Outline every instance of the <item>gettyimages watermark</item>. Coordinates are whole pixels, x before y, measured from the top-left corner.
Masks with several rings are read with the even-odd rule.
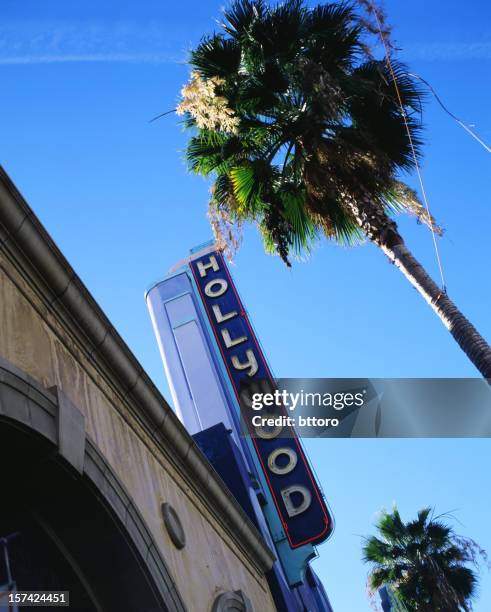
[[[268,380],[255,381],[243,387],[240,394],[243,434],[262,438],[311,437],[412,438],[435,437],[491,437],[491,386],[484,379],[278,379],[273,383]]]

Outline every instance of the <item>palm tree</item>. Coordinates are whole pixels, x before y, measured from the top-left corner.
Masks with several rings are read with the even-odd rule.
[[[278,253],[289,266],[290,256],[308,251],[319,235],[347,245],[367,238],[377,245],[422,295],[484,377],[491,378],[491,348],[409,251],[391,215],[396,212],[407,211],[439,233],[435,222],[418,201],[416,194],[398,178],[399,173],[414,169],[414,154],[420,155],[421,143],[419,117],[422,91],[401,63],[374,60],[365,43],[369,28],[349,4],[324,4],[309,9],[303,0],[289,0],[273,8],[261,0],[236,0],[225,13],[221,31],[204,38],[189,56],[193,70],[190,82],[183,88],[178,113],[185,115],[185,126],[194,130],[187,147],[187,159],[191,171],[214,178],[210,208],[214,229],[233,242],[234,229],[246,221],[257,222],[267,250]]]
[[[426,612],[454,612],[471,610],[471,603],[476,594],[477,580],[476,573],[466,565],[478,566],[477,555],[486,555],[472,540],[457,536],[452,529],[441,521],[432,517],[430,508],[425,508],[419,512],[416,520],[404,524],[397,509],[391,513],[383,512],[376,525],[381,537],[368,537],[363,547],[363,560],[373,565],[369,575],[369,587],[372,594],[384,586],[388,587],[399,603],[407,610]]]

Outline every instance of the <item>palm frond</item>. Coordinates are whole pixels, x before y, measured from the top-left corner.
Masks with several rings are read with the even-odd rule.
[[[191,138],[186,149],[186,159],[190,170],[195,173],[202,174],[206,176],[213,172],[219,172],[227,165],[227,160],[223,158],[222,152],[224,143],[227,141],[227,137],[221,133],[210,130],[201,130],[199,134]]]
[[[299,256],[304,252],[309,253],[313,244],[317,237],[317,230],[314,223],[308,214],[305,207],[305,192],[294,187],[287,186],[278,191],[278,195],[283,205],[285,219],[288,223],[291,229],[289,240],[291,246],[295,254]]]
[[[381,197],[382,204],[388,213],[407,213],[415,217],[418,222],[425,225],[439,236],[443,235],[443,230],[437,223],[433,216],[429,214],[422,202],[420,200],[416,192],[401,181],[394,181],[388,190]]]
[[[216,34],[209,37],[205,37],[191,53],[189,63],[198,70],[203,77],[209,78],[218,76],[219,77],[226,78],[236,73],[240,65],[241,53],[240,47],[234,39],[226,38],[222,35]]]
[[[421,153],[421,124],[419,119],[410,114],[409,110],[418,108],[421,103],[421,91],[415,81],[405,77],[404,88],[400,90],[403,104],[402,111],[391,73],[386,62],[371,60],[362,64],[354,70],[347,86],[351,94],[348,100],[349,113],[352,120],[353,130],[360,136],[360,141],[366,149],[378,159],[384,158],[395,168],[407,171],[414,168],[414,153],[419,157]],[[398,72],[403,72],[402,66],[394,62],[393,67]],[[411,140],[408,135],[408,129],[411,136]]]
[[[233,185],[230,176],[226,173],[218,174],[214,182],[211,190],[212,196],[212,200],[216,203],[217,207],[232,213],[236,212],[236,204],[234,201],[233,203],[234,195]]]
[[[258,162],[246,162],[241,165],[231,168],[229,174],[235,196],[239,205],[239,213],[252,219],[259,211],[262,204],[261,195],[264,189],[264,182],[265,176],[260,176],[265,168]]]
[[[240,39],[248,35],[249,29],[254,21],[262,16],[266,9],[265,3],[261,0],[235,0],[228,9],[224,10],[224,23],[222,24],[224,31],[234,38]]]
[[[309,14],[307,28],[308,36],[306,42],[307,55],[311,58],[321,62],[332,69],[341,68],[348,68],[362,52],[362,45],[360,41],[361,29],[351,5],[342,2],[338,3],[316,5]]]
[[[303,36],[304,19],[308,13],[302,0],[289,0],[277,5],[264,12],[261,19],[256,19],[251,23],[250,36],[250,46],[252,51],[265,62],[281,59],[282,64],[291,61],[297,52],[298,42]]]

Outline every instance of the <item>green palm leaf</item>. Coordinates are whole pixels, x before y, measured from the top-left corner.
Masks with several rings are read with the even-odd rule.
[[[261,192],[263,187],[257,174],[257,170],[252,164],[248,164],[234,167],[230,170],[229,174],[233,189],[234,194],[239,204],[239,208],[240,214],[244,216],[249,215],[253,218],[260,208],[262,203],[260,199]]]
[[[191,52],[190,63],[197,69],[199,73],[208,78],[216,76],[225,78],[231,74],[236,73],[240,65],[241,55],[241,51],[240,47],[235,40],[226,38],[222,35],[215,34],[214,36],[204,38],[200,43],[196,49]]]

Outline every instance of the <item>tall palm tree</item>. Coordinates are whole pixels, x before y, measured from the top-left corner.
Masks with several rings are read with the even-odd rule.
[[[473,541],[457,536],[452,529],[440,520],[431,517],[431,509],[427,508],[420,511],[416,520],[404,523],[397,509],[390,513],[384,512],[376,525],[381,537],[369,536],[363,547],[363,560],[373,566],[369,575],[369,587],[373,593],[384,586],[388,586],[398,602],[408,610],[422,612],[454,612],[471,610],[471,603],[476,594],[477,580],[476,574],[467,564],[477,565],[475,552],[480,550]]]
[[[278,253],[288,266],[290,255],[307,251],[319,235],[348,245],[367,238],[377,245],[424,297],[483,376],[491,379],[491,348],[409,251],[391,215],[395,212],[411,212],[438,233],[439,229],[418,201],[415,193],[399,180],[398,173],[414,168],[413,148],[417,156],[421,148],[419,116],[422,92],[401,63],[375,60],[367,49],[365,37],[369,29],[349,4],[324,4],[309,9],[303,0],[289,0],[272,8],[262,0],[236,0],[225,13],[221,31],[204,38],[191,53],[192,79],[182,90],[182,100],[176,112],[185,115],[185,125],[194,131],[187,145],[187,158],[191,171],[214,178],[210,207],[215,228],[224,229],[232,236],[231,228],[248,220],[258,224],[267,250]]]

